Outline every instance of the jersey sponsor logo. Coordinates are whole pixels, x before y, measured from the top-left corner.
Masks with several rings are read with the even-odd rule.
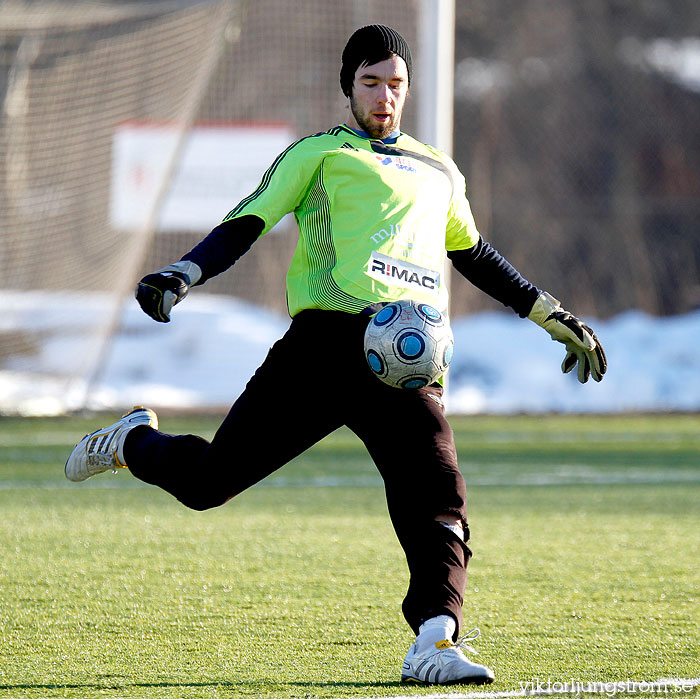
[[[406,171],[412,173],[416,173],[416,169],[407,158],[397,156],[381,155],[376,155],[375,157],[378,163],[385,166],[390,166],[400,170]]]
[[[401,232],[401,224],[389,224],[388,226],[371,235],[370,238],[374,243],[380,243],[385,240],[389,238],[395,238],[399,236]]]
[[[440,287],[440,274],[432,270],[392,258],[376,251],[371,254],[368,262],[367,273],[371,278],[384,283],[408,289],[419,289],[425,293],[438,295]]]

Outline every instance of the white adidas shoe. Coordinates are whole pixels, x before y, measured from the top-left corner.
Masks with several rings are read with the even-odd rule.
[[[491,669],[483,665],[471,662],[464,654],[463,649],[477,653],[472,647],[466,644],[466,640],[473,640],[479,636],[479,629],[475,629],[464,636],[460,638],[456,644],[449,640],[443,640],[420,650],[416,644],[412,645],[403,663],[401,681],[423,684],[436,685],[467,684],[489,684],[493,682],[495,677]]]
[[[65,465],[65,474],[68,479],[75,482],[80,482],[100,473],[110,470],[114,471],[118,468],[127,468],[123,453],[123,447],[126,435],[132,428],[141,425],[148,425],[158,430],[158,419],[156,414],[153,410],[140,406],[136,406],[112,425],[85,436],[74,448]]]

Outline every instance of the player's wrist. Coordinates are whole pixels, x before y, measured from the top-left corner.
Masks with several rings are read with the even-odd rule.
[[[182,260],[171,264],[157,271],[156,274],[171,273],[181,274],[185,276],[188,286],[193,286],[202,278],[202,270],[197,264],[191,261]]]
[[[544,325],[553,313],[563,310],[560,301],[547,292],[543,290],[537,297],[527,318],[543,328]]]

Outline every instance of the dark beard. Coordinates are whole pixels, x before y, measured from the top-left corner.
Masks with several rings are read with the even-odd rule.
[[[394,119],[389,120],[386,124],[382,125],[372,126],[369,124],[356,112],[354,100],[351,96],[350,101],[350,109],[357,123],[364,132],[367,133],[370,138],[380,140],[388,137],[397,130],[397,129]]]

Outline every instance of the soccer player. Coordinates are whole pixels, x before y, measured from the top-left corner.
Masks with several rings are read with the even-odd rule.
[[[386,302],[410,298],[447,310],[448,292],[441,272],[445,258],[471,283],[539,325],[567,348],[562,371],[577,369],[579,381],[601,380],[606,369],[606,357],[593,331],[564,309],[556,299],[527,282],[477,231],[466,196],[464,178],[450,157],[400,131],[401,116],[412,78],[412,55],[403,37],[390,27],[372,24],[354,32],[343,51],[339,83],[350,104],[347,122],[292,143],[270,166],[256,190],[238,204],[210,234],[179,261],[141,279],[135,296],[145,312],[159,322],[169,322],[172,307],[184,299],[189,289],[226,270],[288,212],[294,212],[300,236],[287,276],[287,299],[292,322],[286,334],[276,342],[210,442],[193,435],[170,435],[160,432],[154,411],[138,406],[113,425],[88,435],[75,447],[66,464],[66,477],[77,482],[113,468],[128,468],[135,477],[166,490],[191,509],[202,510],[222,505],[344,424],[362,440],[383,478],[391,521],[408,562],[410,579],[402,610],[416,637],[403,663],[401,680],[428,684],[491,683],[493,670],[470,660],[462,650],[473,650],[459,639],[469,551],[465,483],[459,470],[453,434],[445,417],[440,383],[414,390],[389,387],[371,374],[363,355],[363,335],[370,316]],[[300,366],[311,379],[299,383]]]

